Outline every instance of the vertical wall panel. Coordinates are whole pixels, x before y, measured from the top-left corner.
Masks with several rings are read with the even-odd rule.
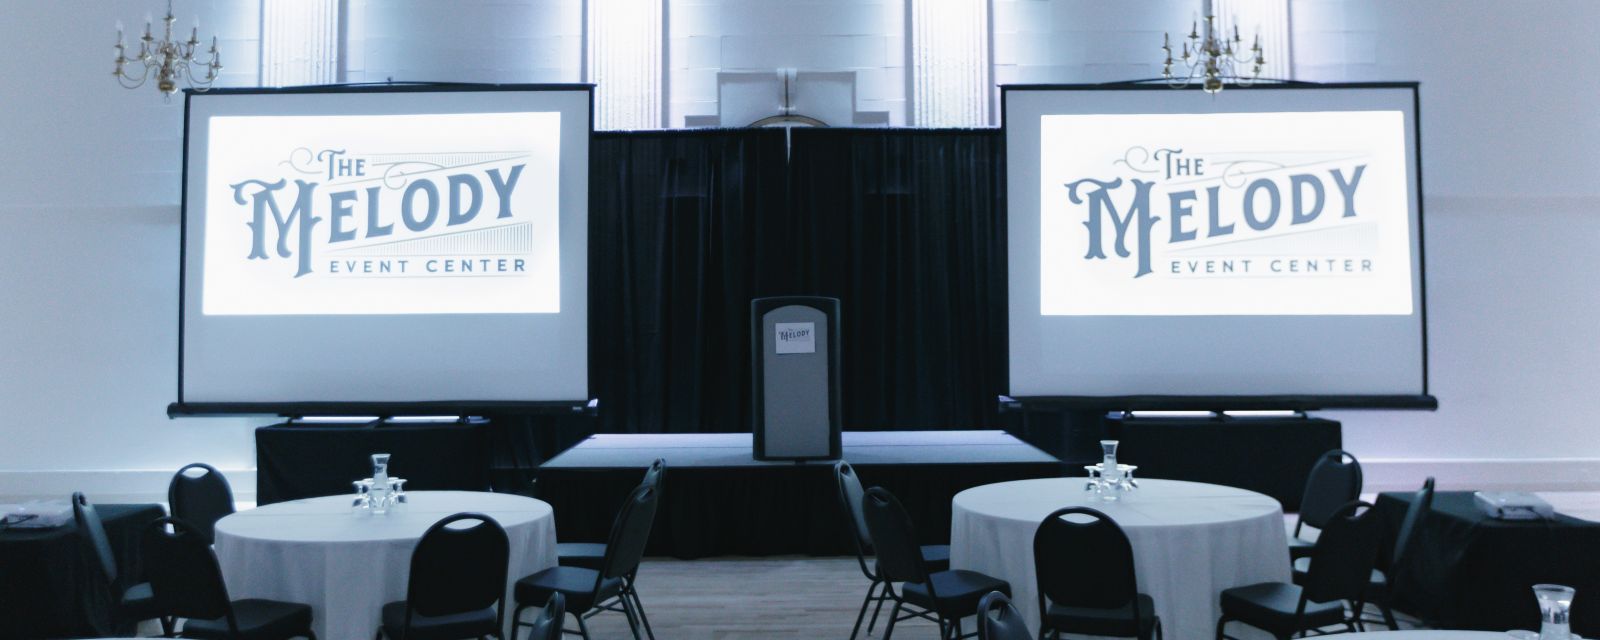
[[[340,81],[339,41],[342,27],[340,23],[340,0],[261,0],[261,32],[260,77],[262,86],[288,86],[335,83]]]
[[[912,93],[910,125],[921,127],[974,127],[990,125],[991,68],[989,16],[989,0],[911,0],[909,4],[910,22],[910,56]]]

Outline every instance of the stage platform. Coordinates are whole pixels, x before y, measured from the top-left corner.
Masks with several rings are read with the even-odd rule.
[[[640,481],[644,469],[658,456],[668,463],[663,500],[648,551],[649,555],[688,558],[725,555],[852,554],[832,474],[833,461],[757,461],[751,455],[752,435],[744,434],[596,434],[539,466],[535,493],[555,507],[558,538],[562,541],[604,541],[621,500]],[[866,486],[883,486],[896,494],[909,510],[925,544],[948,543],[951,499],[960,490],[994,482],[1061,475],[1061,461],[1002,431],[881,431],[842,433],[843,458],[852,464]]]

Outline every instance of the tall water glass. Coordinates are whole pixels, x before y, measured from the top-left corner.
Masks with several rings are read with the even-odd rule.
[[[1539,604],[1542,618],[1539,640],[1568,640],[1572,637],[1570,633],[1569,620],[1570,607],[1576,590],[1567,586],[1551,584],[1535,584],[1533,589]]]
[[[1114,483],[1120,480],[1120,471],[1118,467],[1117,459],[1116,455],[1119,442],[1116,440],[1100,440],[1103,452],[1103,464],[1102,477]]]

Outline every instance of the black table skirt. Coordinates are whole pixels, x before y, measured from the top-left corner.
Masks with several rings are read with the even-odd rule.
[[[352,481],[372,476],[371,454],[391,453],[390,475],[407,479],[406,490],[488,490],[490,482],[489,426],[475,423],[436,425],[275,425],[256,429],[257,470],[257,502],[262,505],[295,499],[353,493]]]
[[[1485,630],[1538,629],[1540,615],[1531,586],[1540,583],[1562,584],[1578,589],[1572,612],[1572,631],[1589,638],[1600,634],[1600,524],[1563,516],[1551,521],[1516,522],[1488,519],[1475,508],[1471,492],[1436,492],[1432,511],[1422,525],[1417,547],[1401,570],[1395,607],[1440,628]],[[1382,493],[1375,504],[1388,522],[1398,524],[1411,500],[1412,493]]]
[[[63,527],[45,530],[12,529],[0,530],[0,638],[61,638],[132,634],[131,622],[112,620],[112,595],[74,524]],[[139,539],[148,523],[166,514],[158,504],[116,505],[97,505],[117,561],[122,586],[142,581],[143,567],[139,551]]]

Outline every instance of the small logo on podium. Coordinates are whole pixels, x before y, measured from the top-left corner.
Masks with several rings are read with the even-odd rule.
[[[775,354],[807,354],[816,352],[815,335],[815,323],[775,323]]]

